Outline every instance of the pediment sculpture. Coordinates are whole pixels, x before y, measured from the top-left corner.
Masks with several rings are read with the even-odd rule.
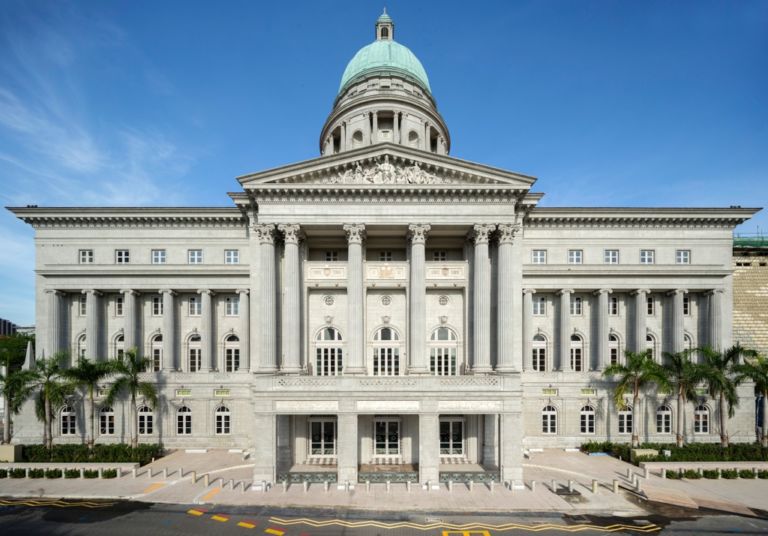
[[[351,168],[332,176],[324,178],[319,182],[327,184],[396,184],[400,185],[415,184],[450,184],[454,181],[430,173],[420,168],[418,163],[408,166],[394,165],[390,163],[387,156],[383,161],[363,166],[359,161]]]

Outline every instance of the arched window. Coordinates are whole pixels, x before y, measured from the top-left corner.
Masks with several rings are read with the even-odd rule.
[[[533,337],[532,346],[532,367],[534,371],[542,372],[546,372],[546,365],[547,341],[544,335],[538,334]]]
[[[230,335],[225,340],[224,346],[225,354],[225,372],[237,372],[240,368],[240,349],[239,338],[235,335]]]
[[[198,372],[201,368],[201,336],[196,334],[189,336],[188,343],[188,372]]]
[[[100,409],[99,414],[99,425],[100,435],[113,435],[115,432],[115,416],[113,408],[109,406],[105,406]]]
[[[138,410],[138,431],[139,435],[149,435],[153,434],[153,428],[154,430],[153,421],[153,414],[152,409],[145,405],[142,405]]]
[[[619,339],[615,334],[610,334],[608,338],[609,364],[613,365],[618,364],[620,359],[620,344]]]
[[[662,405],[657,409],[656,416],[656,432],[659,434],[668,434],[672,433],[672,412],[670,407],[666,405]]]
[[[83,359],[87,357],[86,334],[82,334],[77,338],[76,349],[76,354],[78,359]]]
[[[162,334],[158,334],[153,337],[151,341],[150,350],[151,359],[152,363],[152,371],[158,372],[162,369],[163,351],[163,338]]]
[[[710,420],[709,409],[703,404],[696,407],[694,413],[694,434],[709,434],[709,422]]]
[[[69,405],[64,405],[60,411],[60,435],[76,435],[76,414],[74,409]]]
[[[543,408],[542,413],[542,434],[557,434],[557,411],[555,407],[551,405],[548,405]]]
[[[383,27],[381,30],[381,38],[384,39],[388,39],[389,37],[389,30],[387,27]]]
[[[230,430],[231,414],[229,409],[225,406],[219,406],[215,411],[215,435],[226,435],[230,434]]]
[[[586,405],[581,408],[580,413],[580,432],[583,434],[595,434],[595,419],[596,413],[594,407],[590,405]]]
[[[578,372],[584,371],[583,354],[583,341],[581,337],[575,334],[570,337],[570,362],[571,370]]]
[[[654,336],[650,334],[647,334],[646,339],[646,350],[650,351],[650,356],[652,360],[656,360],[656,340]]]
[[[177,410],[177,435],[191,435],[192,431],[192,413],[190,408],[186,406],[183,406]]]
[[[124,341],[124,335],[119,333],[114,339],[113,358],[120,360],[124,357],[125,346]]]
[[[376,331],[374,337],[373,360],[373,375],[384,376],[395,376],[400,375],[401,371],[400,362],[400,346],[399,335],[394,329],[387,327],[383,327]]]
[[[439,327],[432,332],[429,343],[430,351],[430,370],[433,375],[442,376],[452,376],[458,374],[458,338],[456,334],[452,329],[445,327]]]
[[[633,421],[632,406],[627,405],[618,411],[618,434],[631,434],[633,429]]]
[[[322,376],[332,376],[341,375],[343,368],[343,358],[342,337],[338,329],[331,327],[327,327],[320,330],[316,338],[316,351],[315,374]]]

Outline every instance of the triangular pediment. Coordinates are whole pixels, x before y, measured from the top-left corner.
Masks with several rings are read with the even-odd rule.
[[[380,187],[454,187],[483,185],[524,190],[529,190],[536,178],[443,155],[438,155],[394,144],[378,144],[330,156],[322,157],[239,177],[238,180],[246,190],[283,186],[328,186],[339,187],[348,186],[373,188]]]

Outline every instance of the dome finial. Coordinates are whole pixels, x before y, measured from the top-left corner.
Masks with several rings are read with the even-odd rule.
[[[394,24],[392,18],[387,14],[386,7],[384,7],[383,12],[376,21],[376,32],[375,34],[376,40],[382,41],[387,40],[394,40]]]

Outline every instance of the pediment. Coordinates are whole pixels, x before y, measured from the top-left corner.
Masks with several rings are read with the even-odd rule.
[[[239,177],[238,180],[245,190],[285,186],[314,186],[343,187],[348,186],[373,188],[404,187],[454,187],[483,185],[528,190],[536,178],[458,159],[391,144],[379,144],[330,156],[319,158]]]

